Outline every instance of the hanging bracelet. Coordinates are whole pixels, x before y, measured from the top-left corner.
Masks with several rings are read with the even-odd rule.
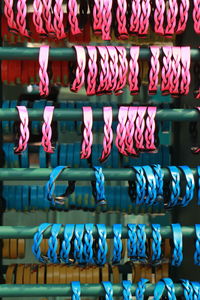
[[[63,240],[62,242],[60,254],[60,258],[68,265],[72,263],[72,260],[70,260],[70,257],[69,257],[71,249],[71,242],[73,237],[74,231],[74,225],[72,224],[66,224],[64,228]]]
[[[19,135],[18,145],[14,148],[14,152],[15,154],[19,154],[24,151],[26,150],[28,141],[30,135],[28,126],[29,122],[28,113],[27,108],[24,106],[16,106],[16,108],[17,108],[20,120],[19,131],[21,133],[17,134]]]
[[[51,125],[53,117],[54,107],[55,106],[45,106],[43,114],[44,122],[42,126],[42,141],[41,143],[43,147],[45,152],[52,153],[53,153],[55,148],[52,145],[52,140],[51,142],[52,136],[52,130]]]
[[[168,189],[167,197],[165,198],[169,199],[167,205],[166,203],[166,208],[170,208],[175,206],[179,203],[178,202],[180,195],[180,176],[178,168],[174,166],[170,166],[166,168],[169,170],[170,174],[170,190],[169,192],[169,186]],[[169,184],[167,183],[166,183],[167,185]]]
[[[48,245],[49,247],[47,253],[48,259],[53,263],[58,263],[60,262],[57,255],[58,242],[57,237],[61,228],[62,224],[53,224],[51,228],[51,235],[48,241]]]
[[[4,0],[4,15],[6,16],[9,30],[12,32],[17,33],[17,26],[15,21],[14,18],[13,1],[8,0]]]
[[[72,281],[71,283],[70,281],[72,293],[72,300],[79,300],[81,299],[80,294],[81,296],[81,286],[79,281]]]
[[[117,46],[116,47],[118,54],[119,67],[118,68],[118,78],[116,87],[115,91],[115,95],[119,95],[123,93],[124,92],[123,89],[125,87],[127,78],[128,68],[128,63],[126,55],[126,49],[125,47]]]
[[[170,0],[169,3],[169,8],[167,14],[167,25],[165,31],[165,36],[168,37],[172,37],[172,36],[175,32],[176,24],[176,20],[178,12],[178,7],[177,0]]]
[[[164,35],[164,23],[165,15],[164,17],[165,11],[165,7],[166,9],[165,2],[166,1],[160,0],[155,0],[154,17],[154,32],[161,35]]]
[[[185,31],[188,18],[188,13],[190,5],[190,4],[189,0],[181,0],[180,4],[179,5],[179,18],[177,27],[176,32],[176,34],[180,34],[184,32]]]
[[[104,162],[109,156],[111,152],[113,139],[112,121],[113,121],[112,107],[103,107],[104,128],[103,148],[101,156],[99,160],[101,161],[99,162]]]
[[[162,278],[164,279],[160,279],[164,282],[167,292],[168,299],[176,300],[175,291],[174,284],[171,278]]]
[[[33,14],[32,18],[34,26],[36,31],[39,35],[44,36],[46,35],[46,32],[44,28],[44,24],[42,16],[43,6],[43,4],[41,0],[34,0],[33,3]]]
[[[102,171],[102,168],[98,166],[94,166],[95,176],[96,180],[91,182],[92,186],[92,192],[95,199],[96,205],[105,205],[106,203],[105,191],[104,184],[105,178],[104,180],[104,175]]]
[[[127,224],[128,230],[127,249],[128,254],[128,256],[132,261],[137,260],[137,239],[136,228],[136,224]]]
[[[119,76],[118,65],[118,54],[116,48],[117,47],[111,46],[107,46],[108,53],[109,57],[109,78],[107,87],[108,93],[110,93],[115,92],[117,84],[118,74]]]
[[[146,129],[144,134],[145,138],[145,149],[152,151],[153,151],[156,149],[155,144],[155,131],[156,127],[155,120],[157,109],[156,107],[148,107],[146,113],[147,111],[146,124]]]
[[[40,77],[39,87],[40,95],[43,96],[48,96],[49,92],[49,79],[47,70],[48,66],[49,52],[49,46],[45,45],[41,45],[43,46],[40,46],[39,55],[39,79]]]
[[[145,37],[147,35],[149,27],[149,19],[151,11],[151,5],[150,0],[141,0],[141,12],[139,20],[139,32],[138,32],[141,37]]]
[[[92,11],[93,19],[93,30],[96,35],[100,35],[102,34],[103,18],[103,1],[99,0],[94,0],[93,13]]]
[[[157,201],[159,201],[163,200],[163,178],[164,176],[160,165],[156,164],[155,164],[151,166],[154,173],[155,178],[156,182],[157,196]]]
[[[45,263],[47,261],[47,257],[41,255],[41,251],[40,246],[43,239],[43,234],[47,228],[48,228],[53,224],[49,223],[43,223],[38,227],[38,231],[34,234],[33,242],[34,242],[32,247],[32,251],[37,260],[38,260],[43,263]]]
[[[139,106],[138,108],[136,120],[135,125],[136,123],[136,128],[135,130],[134,137],[136,149],[141,150],[145,149],[144,144],[144,137],[145,123],[145,119],[144,119],[146,112],[147,108],[145,107]]]
[[[84,240],[83,251],[84,259],[87,265],[88,264],[92,264],[94,263],[93,256],[93,224],[88,224],[90,223],[86,224],[85,225],[85,229]]]
[[[190,71],[190,47],[181,47],[181,77],[180,88],[180,92],[182,95],[186,95],[189,93],[189,89],[191,80]]]
[[[111,33],[112,15],[112,9],[113,1],[111,0],[103,0],[102,20],[102,40],[110,40],[111,38]]]
[[[113,290],[112,283],[108,281],[106,282],[107,281],[102,281],[102,283],[105,293],[105,300],[112,300],[113,298]]]
[[[18,0],[17,3],[17,13],[16,20],[17,28],[19,32],[22,36],[29,37],[31,37],[30,36],[27,29],[26,28],[26,23],[27,7],[26,0]]]
[[[160,53],[160,47],[154,46],[150,46],[150,50],[151,54],[150,63],[149,80],[149,85],[148,90],[150,95],[152,95],[156,94],[157,90],[159,77],[160,67],[159,57]]]
[[[160,224],[153,224],[151,225],[152,227],[152,262],[153,264],[157,264],[160,263],[161,259],[162,248],[161,250],[162,239],[160,231]]]
[[[184,175],[186,183],[185,190],[185,194],[181,199],[179,203],[180,206],[184,207],[188,205],[191,201],[192,200],[194,195],[195,183],[193,174],[191,169],[187,166],[180,166],[179,169],[181,169],[181,170]]]
[[[81,89],[84,84],[85,80],[85,76],[86,58],[86,54],[85,50],[83,46],[73,46],[74,49],[76,54],[76,69],[74,73],[75,74],[71,76],[76,78],[72,78],[72,82],[70,88],[71,91],[76,93]]]
[[[179,224],[171,224],[172,231],[173,235],[173,249],[172,260],[171,262],[172,266],[176,266],[177,267],[181,265],[183,258],[182,247],[183,249],[182,238],[182,232],[181,225]]]
[[[84,224],[77,224],[75,225],[74,234],[75,238],[74,239],[74,256],[75,262],[78,262],[78,264],[82,264],[84,263],[83,254],[83,244],[84,228]]]
[[[140,281],[137,282],[137,287],[135,292],[136,300],[143,300],[144,298],[144,296],[146,288],[146,283],[150,281],[147,279],[141,278]]]
[[[52,4],[52,0],[48,1],[50,0],[42,0],[43,6],[42,14],[42,18],[43,18],[46,30],[47,33],[50,38],[55,37],[55,30],[53,26],[52,17],[52,9],[51,11]]]
[[[92,149],[93,137],[92,129],[93,123],[93,117],[92,108],[90,107],[82,107],[83,113],[83,123],[84,127],[83,132],[83,138],[81,152],[81,159],[87,159],[90,157]]]
[[[100,64],[100,65],[99,84],[97,88],[97,94],[99,95],[103,95],[101,94],[107,93],[108,89],[109,89],[108,86],[109,76],[110,72],[109,67],[109,58],[108,51],[106,46],[98,46],[97,49],[98,49]]]
[[[200,20],[199,9],[200,1],[198,0],[193,0],[193,12],[192,16],[193,16],[194,27],[194,31],[198,34],[200,34]]]
[[[78,14],[78,4],[76,0],[67,0],[68,17],[68,21],[70,25],[70,30],[73,35],[76,35],[81,33],[81,31],[79,27],[79,24],[77,16]]]
[[[119,39],[123,40],[128,38],[128,32],[126,27],[127,23],[126,19],[127,7],[127,0],[117,0],[116,18],[118,26],[117,25],[118,37]]]
[[[138,110],[138,108],[133,106],[130,106],[128,109],[128,113],[127,117],[128,117],[126,124],[126,137],[125,141],[126,151],[129,155],[137,155],[137,152],[135,148],[134,141],[135,123],[136,118]]]
[[[119,108],[118,115],[118,122],[119,122],[117,126],[116,133],[117,133],[115,142],[116,146],[117,147],[119,152],[124,155],[128,155],[127,154],[125,150],[126,131],[126,125],[128,113],[128,107],[124,106],[122,106]]]
[[[63,4],[63,0],[55,0],[54,9],[54,17],[53,26],[54,26],[57,39],[64,39],[66,37],[64,25],[63,20],[64,22],[64,14],[62,6]],[[69,19],[69,16],[68,17]]]
[[[139,205],[144,204],[145,200],[146,186],[146,179],[144,175],[144,172],[142,167],[132,167],[135,172],[136,179],[134,180],[136,181],[129,181],[129,190],[128,190],[131,201],[136,203],[136,205]]]
[[[98,72],[97,63],[97,50],[95,46],[87,46],[88,60],[87,64],[88,66],[88,70],[86,86],[86,93],[91,96],[96,94],[96,85]]]
[[[121,259],[122,251],[122,242],[121,238],[122,230],[122,225],[120,224],[114,224],[113,227],[113,232],[114,236],[113,243],[114,244],[113,251],[113,255],[112,262],[113,264],[117,264],[120,263]]]
[[[154,202],[155,204],[157,194],[156,189],[156,182],[154,174],[150,166],[143,166],[142,168],[144,172],[144,175],[146,179],[146,186],[145,205],[154,205]]]
[[[172,47],[170,46],[164,46],[163,48],[162,46],[163,53],[163,57],[161,75],[161,90],[163,95],[168,95],[170,91],[171,80],[172,64]]]
[[[138,60],[139,56],[140,48],[139,46],[132,46],[130,49],[130,54],[129,67],[129,71],[128,80],[130,93],[131,95],[135,95],[139,93],[139,85],[140,87],[139,80],[139,64]]]
[[[179,88],[180,86],[181,65],[180,63],[181,59],[181,48],[179,47],[172,47],[172,59],[171,72],[172,70],[170,77],[170,92],[172,96],[177,97],[179,96],[180,92]]]
[[[124,280],[122,281],[123,291],[123,300],[130,300],[132,299],[131,288],[132,283],[128,280]]]
[[[130,33],[130,34],[135,35],[138,33],[140,24],[139,20],[141,12],[141,5],[140,0],[132,0],[131,10],[130,25],[129,29]]]
[[[108,249],[106,238],[107,235],[106,230],[106,226],[103,224],[96,224],[96,226],[98,233],[98,248],[97,255],[96,264],[101,266],[105,264],[106,262],[106,257]]]
[[[146,251],[146,240],[145,225],[143,224],[138,224],[136,228],[137,242],[137,252],[138,260],[141,262],[145,262],[147,258]]]
[[[195,244],[194,262],[195,265],[200,266],[200,224],[195,224],[196,239]]]

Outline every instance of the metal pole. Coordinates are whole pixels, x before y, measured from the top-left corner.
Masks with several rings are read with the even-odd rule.
[[[165,121],[174,121],[178,122],[189,121],[200,121],[200,115],[197,109],[158,109],[156,115],[156,120]],[[63,120],[75,121],[82,120],[82,109],[55,109],[54,112],[53,119],[58,121]],[[0,120],[18,120],[18,113],[16,109],[0,109]],[[30,120],[43,120],[43,109],[28,109],[29,116]],[[93,116],[94,120],[103,120],[102,109],[93,109]],[[113,119],[117,121],[118,115],[118,109],[113,109]]]
[[[38,230],[38,226],[1,226],[0,229],[0,239],[11,238],[17,238],[32,239],[34,235],[37,231]],[[185,239],[186,238],[195,238],[196,235],[194,226],[182,226],[182,233]],[[170,238],[172,238],[172,231],[170,226],[161,226],[161,235],[163,239]],[[107,234],[107,238],[113,239],[112,238],[114,237],[113,233],[113,229],[111,226],[107,226],[106,229]],[[128,238],[128,230],[126,226],[123,226],[122,231],[122,238],[124,239]],[[51,226],[48,227],[43,234],[44,239],[45,238],[49,238],[51,234]],[[146,231],[147,238],[153,237],[152,236],[152,231],[151,226],[146,226],[145,233]],[[93,235],[94,237],[98,237],[98,233],[95,225],[93,228]],[[64,226],[62,226],[59,234],[58,237],[63,237],[64,230]]]
[[[53,169],[47,168],[0,168],[0,180],[15,181],[15,180],[20,181],[47,181]],[[88,181],[95,180],[95,174],[93,168],[66,168],[58,178],[57,181],[69,180],[80,181]],[[103,169],[104,177],[105,175],[105,180],[112,181],[124,181],[135,180],[135,173],[133,169],[129,168],[119,168],[117,169]],[[169,178],[169,173],[168,169],[163,169],[164,179]],[[195,169],[191,169],[195,178],[197,175],[197,170]]]
[[[67,284],[66,285],[62,284],[37,284],[33,285],[29,284],[21,285],[23,284],[2,284],[0,287],[0,297],[39,297],[62,296],[72,296],[71,285]],[[105,292],[101,284],[81,284],[81,296],[94,297],[105,296]],[[113,296],[122,296],[123,289],[121,284],[113,284]],[[155,288],[155,284],[147,284],[146,287],[145,296],[152,296]],[[183,295],[183,288],[181,284],[175,284],[175,291],[177,297]],[[136,284],[132,284],[131,291],[134,296],[136,289]]]

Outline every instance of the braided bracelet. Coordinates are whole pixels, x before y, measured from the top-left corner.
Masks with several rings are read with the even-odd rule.
[[[126,21],[127,5],[127,1],[125,0],[117,0],[116,18],[118,26],[117,27],[118,34],[118,38],[122,40],[128,38],[128,32],[126,27],[127,23]]]
[[[188,13],[190,4],[189,0],[182,0],[179,5],[179,19],[176,31],[176,34],[180,34],[184,32],[185,31],[188,18]]]
[[[41,255],[41,251],[40,246],[43,239],[43,234],[47,228],[48,228],[53,224],[49,223],[43,223],[38,227],[38,231],[34,234],[33,242],[32,251],[37,260],[38,260],[43,263],[45,263],[47,261],[47,257],[45,257]]]
[[[145,149],[153,151],[156,149],[155,144],[155,124],[156,126],[155,122],[155,118],[157,110],[157,108],[155,107],[148,107],[147,110],[146,125],[146,129],[144,134],[145,140]]]
[[[155,286],[154,291],[154,296],[153,300],[158,300],[162,299],[163,293],[165,289],[165,283],[162,281],[158,281]]]
[[[189,92],[189,88],[191,80],[190,71],[190,47],[181,47],[181,76],[180,89],[180,93],[183,95],[187,95]]]
[[[181,283],[183,287],[184,291],[184,296],[186,300],[193,300],[193,288],[189,280],[183,279],[181,279]]]
[[[75,72],[73,76],[73,72],[71,77],[75,77],[74,79],[72,78],[72,82],[70,88],[71,91],[73,92],[77,92],[81,89],[84,84],[85,80],[85,75],[86,59],[86,55],[85,50],[83,46],[73,46],[74,49],[76,54],[76,58],[77,64]]]
[[[104,184],[104,175],[102,171],[102,168],[98,166],[93,166],[95,173],[95,178],[96,180],[91,182],[92,186],[92,192],[95,199],[96,205],[105,205],[106,203],[105,191]]]
[[[40,45],[39,56],[39,79],[40,77],[39,87],[40,95],[43,96],[48,96],[49,92],[49,80],[47,68],[48,68],[49,50],[49,46],[47,45],[42,45],[41,47]]]
[[[134,224],[127,224],[128,230],[127,248],[127,252],[128,252],[127,256],[132,260],[133,260],[133,261],[137,259],[137,240],[136,229],[136,225]]]
[[[110,36],[111,31],[112,17],[112,9],[113,1],[111,0],[103,0],[102,20],[102,40],[110,40],[111,38],[111,34]]]
[[[79,264],[83,264],[84,263],[83,254],[83,242],[84,228],[84,224],[77,224],[75,225],[74,234],[75,238],[74,239],[74,257],[75,261],[79,263]]]
[[[144,175],[144,172],[142,167],[132,167],[135,172],[136,179],[134,180],[136,181],[129,181],[129,190],[128,190],[131,201],[135,202],[137,206],[138,205],[144,204],[146,189],[146,179]]]
[[[77,15],[78,15],[78,4],[76,0],[67,0],[68,17],[68,21],[70,25],[70,30],[73,35],[76,35],[81,33],[81,31],[79,27]]]
[[[132,35],[134,35],[138,33],[140,24],[139,20],[141,12],[141,7],[140,0],[132,0],[131,10],[130,25],[129,30]]]
[[[139,93],[139,64],[138,60],[139,56],[140,48],[139,46],[130,47],[130,54],[129,67],[129,71],[128,80],[130,93],[131,95],[135,95]]]
[[[179,169],[181,169],[182,173],[184,174],[184,176],[186,183],[185,190],[185,194],[182,198],[180,202],[178,204],[183,207],[187,206],[191,201],[192,200],[194,195],[195,183],[193,174],[191,169],[187,166],[180,166]]]
[[[195,244],[194,262],[195,265],[200,266],[200,224],[195,224],[196,239]]]
[[[112,283],[108,281],[102,281],[102,284],[105,291],[105,299],[108,300],[112,300],[113,298],[113,290]]]
[[[145,149],[144,144],[144,137],[145,121],[144,117],[146,113],[147,108],[145,107],[139,106],[141,107],[138,107],[137,115],[135,125],[136,123],[136,128],[135,130],[134,137],[136,149],[141,150]]]
[[[168,299],[175,300],[176,300],[175,291],[174,284],[171,278],[164,278],[162,279],[161,279],[164,283],[167,290],[167,293]]]
[[[106,257],[108,249],[106,238],[107,233],[106,232],[106,226],[103,224],[96,224],[96,226],[98,234],[98,247],[96,263],[101,266],[102,264],[103,266],[106,262]]]
[[[103,148],[101,156],[99,160],[101,161],[99,162],[103,162],[107,159],[111,152],[113,139],[112,121],[113,119],[112,111],[112,107],[103,107],[104,126],[104,133],[103,144]]]
[[[19,115],[20,121],[19,129],[20,129],[18,144],[14,149],[14,153],[16,154],[20,154],[22,152],[26,150],[28,141],[30,135],[28,126],[29,122],[28,113],[27,108],[24,106],[16,106]]]
[[[64,237],[62,242],[60,254],[60,258],[66,263],[64,264],[71,264],[72,262],[69,257],[71,249],[71,242],[73,237],[74,231],[74,225],[72,224],[66,224],[64,228],[64,232],[63,237]]]
[[[154,173],[155,178],[156,182],[157,198],[158,202],[159,201],[163,200],[163,178],[164,176],[160,165],[156,164],[155,164],[151,166]]]
[[[64,16],[63,7],[62,9],[63,1],[64,0],[55,0],[54,9],[54,17],[53,26],[54,26],[57,39],[62,39],[66,37],[65,30],[63,22]],[[69,14],[68,17],[69,19]],[[68,2],[69,4],[69,1]]]
[[[107,46],[108,53],[109,57],[109,75],[107,88],[108,92],[106,93],[112,93],[114,90],[114,93],[117,85],[118,73],[119,75],[118,68],[118,54],[116,48],[117,47],[111,46]]]
[[[159,263],[161,259],[162,248],[161,250],[162,239],[160,231],[160,224],[154,224],[150,225],[152,226],[152,263],[155,264]]]
[[[164,35],[164,19],[165,7],[165,1],[159,0],[155,0],[154,17],[154,32],[159,34],[160,35]]]
[[[33,23],[35,27],[36,32],[40,35],[42,36],[46,35],[46,32],[44,28],[44,24],[42,16],[43,6],[43,4],[41,0],[34,0],[33,3],[33,18],[32,16]]]
[[[150,0],[141,0],[141,12],[139,20],[139,35],[143,37],[145,37],[147,35],[149,27],[149,19],[151,11],[151,7]]]
[[[178,12],[178,7],[177,0],[169,0],[169,8],[167,14],[167,25],[165,31],[165,36],[168,37],[173,37],[171,36],[175,33],[176,23],[176,19]]]
[[[146,240],[145,225],[143,224],[138,224],[136,228],[137,242],[137,252],[138,260],[141,262],[145,262],[147,258],[146,251]]]
[[[93,30],[96,35],[98,35],[102,34],[103,18],[103,5],[104,1],[98,0],[94,0],[93,13]]]
[[[160,68],[159,56],[160,54],[160,47],[156,46],[150,46],[150,50],[151,54],[150,63],[149,80],[149,84],[148,89],[150,95],[152,95],[156,94],[157,90],[159,76]]]
[[[170,77],[170,92],[172,95],[172,96],[176,97],[178,96],[180,92],[179,91],[180,84],[181,66],[180,62],[181,58],[181,48],[179,47],[172,47],[172,59],[171,72],[172,70]]]
[[[86,86],[86,91],[87,95],[95,95],[96,93],[96,84],[98,72],[97,63],[97,50],[95,46],[87,46],[88,58],[88,63],[87,61],[88,69],[87,79]]]
[[[165,198],[169,199],[168,203],[166,204],[166,208],[170,208],[175,206],[179,203],[178,202],[180,195],[180,176],[178,168],[174,166],[168,166],[167,169],[169,170],[170,174],[170,179],[171,177],[170,184],[170,192],[169,192],[167,193],[167,197]],[[167,182],[166,184],[168,184]],[[167,190],[169,191],[169,189]],[[169,194],[170,193],[170,196]]]
[[[193,6],[194,4],[193,11],[193,15],[194,29],[197,34],[200,34],[200,16],[199,12],[200,0],[193,0]]]
[[[109,89],[108,86],[110,70],[109,67],[109,58],[108,51],[106,46],[98,46],[97,48],[100,56],[100,70],[99,81],[99,85],[97,89],[97,91],[98,95],[102,95],[103,93],[107,93],[108,89]]]
[[[122,230],[122,225],[120,224],[114,224],[113,227],[113,231],[114,237],[113,242],[114,246],[113,249],[113,254],[112,263],[115,264],[120,263],[121,259],[122,249],[122,242],[121,238]]]
[[[26,0],[18,0],[17,3],[17,13],[16,20],[17,28],[21,35],[26,37],[30,37],[30,36],[27,29],[26,28],[26,21],[27,7]]]
[[[83,132],[83,137],[81,153],[81,159],[87,159],[90,157],[91,153],[92,146],[93,140],[92,127],[93,123],[93,119],[92,108],[90,107],[84,107],[82,108],[83,112],[83,123],[84,127]]]
[[[119,95],[123,93],[124,92],[123,89],[125,87],[126,83],[127,76],[128,70],[128,64],[126,56],[126,48],[120,46],[116,46],[116,47],[118,54],[119,67],[118,68],[118,78],[116,87],[115,91],[115,95]]]
[[[171,224],[172,231],[173,235],[173,249],[172,260],[171,262],[172,266],[176,266],[177,267],[181,265],[183,258],[182,247],[183,249],[182,234],[181,225],[179,224]]]
[[[154,202],[155,204],[157,194],[156,189],[156,182],[154,174],[150,166],[146,166],[142,167],[142,168],[144,172],[144,175],[146,179],[146,190],[145,201],[145,205],[154,205]]]
[[[52,0],[42,0],[43,6],[42,14],[42,18],[43,18],[46,29],[46,31],[49,37],[55,37],[55,30],[52,24],[52,9],[51,11],[52,4]]]
[[[200,296],[200,283],[198,282],[191,281],[191,283],[193,290],[193,300],[199,300]]]
[[[132,106],[128,108],[128,113],[127,117],[128,117],[126,124],[126,137],[125,141],[126,151],[129,155],[137,155],[136,149],[134,147],[134,138],[133,140],[135,129],[135,122],[137,114],[138,108]]]
[[[146,287],[146,283],[150,281],[147,279],[145,279],[141,278],[140,281],[137,282],[137,287],[135,292],[136,300],[143,300],[144,298],[145,291]]]
[[[81,291],[81,286],[79,281],[72,281],[71,283],[70,281],[72,293],[72,300],[80,300],[81,298],[80,299]]]
[[[43,114],[44,122],[42,126],[42,139],[41,143],[43,147],[45,152],[52,153],[53,153],[55,148],[52,145],[52,140],[51,142],[52,136],[52,130],[51,125],[53,117],[54,107],[55,106],[45,106]]]
[[[93,234],[92,236],[93,230],[93,224],[85,224],[85,229],[84,240],[83,251],[84,259],[87,264],[92,264],[94,263],[93,256]]]
[[[127,156],[126,149],[125,150],[126,132],[126,125],[128,113],[128,107],[122,106],[119,108],[118,115],[118,122],[119,122],[117,126],[116,133],[117,133],[115,143],[117,148],[120,153]]]
[[[163,48],[162,46],[163,54],[163,64],[161,72],[161,90],[163,95],[165,95],[169,94],[170,90],[171,80],[170,75],[171,77],[172,67],[172,47],[170,46],[164,46]]]
[[[14,0],[4,0],[4,14],[6,17],[9,29],[12,32],[17,33],[17,27],[16,23],[14,19],[14,18],[13,1]]]
[[[62,224],[53,224],[51,228],[51,235],[48,241],[48,245],[49,247],[47,253],[48,259],[53,263],[58,263],[60,262],[57,255],[58,242],[57,237],[61,228]]]

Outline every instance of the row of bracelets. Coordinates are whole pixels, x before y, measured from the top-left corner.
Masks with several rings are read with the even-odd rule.
[[[33,241],[32,251],[37,260],[46,264],[49,261],[53,263],[61,263],[61,260],[67,264],[77,263],[80,265],[91,264],[104,265],[107,260],[108,245],[107,244],[107,232],[105,224],[67,224],[67,225],[47,223],[43,223],[38,227],[38,231],[35,233]],[[127,242],[127,256],[132,261],[139,261],[145,263],[160,264],[164,258],[163,256],[162,243],[161,226],[158,224],[152,224],[151,249],[146,249],[146,244],[147,238],[144,224],[127,224],[128,235]],[[183,237],[181,225],[177,223],[178,224],[171,224],[172,235],[171,244],[171,265],[176,267],[180,266],[183,260]],[[121,224],[114,224],[112,227],[113,240],[112,261],[113,264],[119,264],[122,258],[123,245],[122,242],[123,237],[122,232],[123,228]],[[194,241],[195,245],[194,264],[200,266],[200,224],[196,224],[195,229],[196,237]],[[50,228],[50,236],[48,240],[48,249],[46,255],[42,255],[40,247],[45,231]],[[93,237],[93,232],[94,228],[97,232],[97,238]],[[59,233],[63,228],[63,234]]]
[[[153,152],[157,151],[157,139],[156,124],[155,120],[157,108],[156,107],[134,106],[120,106],[118,113],[118,124],[116,130],[116,135],[115,144],[120,154],[127,156],[138,156],[140,152]],[[93,121],[92,107],[82,107],[83,115],[83,121],[81,155],[81,159],[89,159],[92,153],[93,135],[92,131]],[[14,151],[17,155],[26,150],[30,135],[29,126],[28,109],[24,106],[16,106],[19,114],[19,125],[17,128],[17,142]],[[104,128],[103,149],[99,161],[102,162],[108,158],[112,149],[113,138],[112,119],[113,121],[112,107],[103,107]],[[51,122],[53,118],[54,106],[45,106],[43,115],[44,121],[42,127],[42,145],[45,152],[53,153],[55,149],[53,145]],[[195,153],[200,153],[200,147],[193,147],[192,150]],[[200,106],[196,108],[200,113]]]
[[[87,16],[92,22],[93,33],[101,36],[103,40],[111,40],[111,30],[113,29],[118,39],[128,39],[128,35],[137,35],[144,37],[149,33],[150,18],[155,33],[171,38],[175,34],[179,34],[185,31],[188,18],[188,13],[190,6],[190,0],[182,0],[179,2],[176,0],[166,2],[163,0],[152,2],[149,0],[119,0],[115,1],[109,0],[80,1],[80,7],[77,0],[67,0],[67,4],[65,10],[63,0],[56,0],[52,5],[52,1],[37,0],[33,0],[33,10],[32,21],[35,27],[37,34],[43,37],[47,37],[59,39],[63,39],[67,37],[67,31],[75,35],[80,34],[84,26],[87,22]],[[30,37],[31,33],[28,28],[29,27],[27,15],[27,5],[26,0],[17,0],[16,7],[13,7],[13,1],[8,0],[4,0],[4,14],[6,17],[8,26],[10,31],[14,32],[26,37]],[[200,34],[200,27],[199,0],[193,0],[193,13],[194,29],[197,34]],[[87,15],[89,10],[89,16]]]

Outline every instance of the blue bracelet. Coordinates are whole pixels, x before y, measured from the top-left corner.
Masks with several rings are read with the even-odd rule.
[[[71,242],[73,237],[74,231],[74,225],[72,224],[66,224],[64,230],[64,240],[63,238],[60,254],[61,259],[67,264],[71,264],[72,263],[69,258],[70,253],[71,249]]]
[[[81,291],[81,286],[79,281],[73,281],[71,282],[72,296],[72,300],[80,300],[81,298],[80,299]]]
[[[171,278],[165,278],[161,279],[164,283],[167,290],[167,295],[169,300],[176,300],[175,291],[174,284]]]
[[[145,225],[143,224],[138,224],[136,228],[137,240],[137,252],[138,260],[142,262],[146,262],[147,258],[146,251],[146,240]]]
[[[184,296],[186,300],[191,300],[195,299],[193,297],[193,288],[189,280],[181,279],[181,283],[184,289]]]
[[[187,206],[193,198],[194,196],[195,183],[193,174],[191,169],[187,166],[181,166],[178,168],[180,168],[184,175],[186,183],[185,190],[185,194],[182,198],[182,199],[178,204],[183,207]]]
[[[152,262],[155,264],[160,262],[161,258],[161,247],[162,239],[160,231],[160,224],[154,224],[150,225],[152,226]]]
[[[163,201],[163,196],[164,198],[163,191],[163,178],[164,176],[160,165],[158,164],[153,164],[152,166],[152,170],[153,170],[156,182],[157,198],[158,201]]]
[[[142,300],[144,299],[144,295],[146,287],[146,283],[150,281],[149,280],[141,278],[140,281],[137,282],[137,287],[135,292],[136,300]]]
[[[79,264],[83,264],[84,263],[83,254],[83,242],[84,228],[84,224],[76,224],[75,227],[74,233],[75,237],[74,242],[74,258]]]
[[[84,240],[83,251],[85,262],[88,264],[92,264],[94,263],[93,256],[93,226],[95,225],[87,223],[89,224],[85,224],[85,229]]]
[[[195,244],[194,262],[195,265],[200,266],[200,224],[195,224],[196,239]]]
[[[128,256],[130,259],[134,261],[137,260],[137,239],[136,228],[136,224],[128,224],[127,223],[128,231],[127,248]]]
[[[103,281],[102,284],[104,288],[105,292],[105,299],[108,300],[112,300],[113,298],[113,290],[112,283],[108,281]]]
[[[172,257],[172,263],[171,261],[172,266],[180,266],[182,262],[183,258],[182,247],[183,249],[182,234],[181,225],[179,224],[171,224],[172,231],[173,235],[173,243],[174,245]]]
[[[103,224],[96,224],[96,226],[98,233],[98,245],[97,258],[96,263],[99,265],[104,265],[106,262],[106,257],[108,249],[106,238],[107,234],[106,230],[106,226]]]
[[[95,199],[97,205],[105,205],[106,203],[105,191],[104,184],[105,178],[104,180],[104,175],[102,171],[102,168],[98,166],[94,166],[93,168],[95,172],[95,176],[96,180],[91,182],[92,186],[92,192]]]
[[[157,194],[157,190],[155,177],[153,172],[150,166],[145,166],[143,167],[144,175],[146,179],[146,191],[145,204],[148,205],[154,205],[154,204],[156,200]]]
[[[49,260],[53,263],[58,263],[60,262],[57,255],[58,242],[57,237],[59,233],[62,226],[62,224],[53,224],[51,228],[51,235],[48,241],[48,246],[49,246],[47,254]]]
[[[133,167],[131,168],[135,171],[135,175],[136,177],[135,182],[131,181],[129,181],[129,195],[132,201],[137,203],[136,204],[136,205],[140,205],[145,203],[146,185],[146,181],[142,167]]]
[[[49,223],[44,223],[40,225],[37,232],[34,235],[33,242],[32,251],[37,260],[38,260],[43,263],[45,263],[47,260],[47,258],[41,255],[40,245],[43,239],[43,234],[47,228],[51,226],[53,224]]]
[[[123,300],[130,300],[132,299],[131,288],[132,283],[128,280],[124,280],[122,281],[123,291]]]
[[[154,291],[154,296],[153,300],[160,300],[162,298],[165,288],[165,283],[162,281],[158,281],[155,286]]]
[[[200,283],[199,282],[195,282],[191,281],[191,283],[193,290],[193,300],[199,300],[200,298]]]
[[[113,243],[113,256],[112,263],[115,264],[120,263],[122,250],[122,242],[121,238],[122,232],[122,225],[120,224],[114,224],[113,227],[113,232],[114,236]]]
[[[174,166],[170,166],[166,168],[168,169],[170,173],[171,180],[170,187],[171,185],[170,196],[168,193],[167,198],[167,199],[169,198],[170,199],[166,206],[166,208],[170,208],[175,206],[179,203],[178,202],[180,195],[180,176],[178,168]]]
[[[197,176],[198,174],[197,181],[198,179],[197,188],[197,204],[200,205],[200,166],[197,166]]]

